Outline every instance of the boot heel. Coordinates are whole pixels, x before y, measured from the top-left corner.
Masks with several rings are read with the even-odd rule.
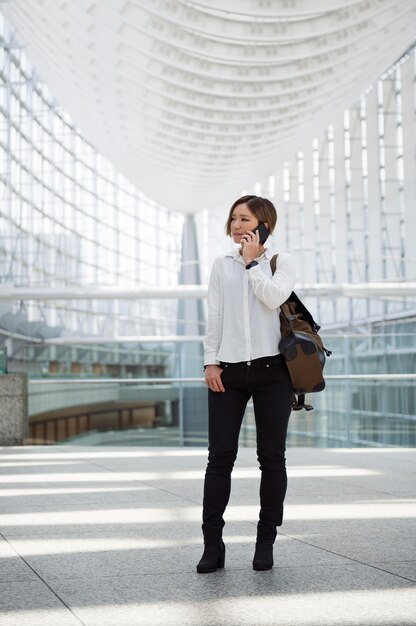
[[[273,557],[273,544],[271,543],[257,542],[256,545],[255,552],[253,560],[253,569],[257,571],[263,571],[272,569],[274,564]]]
[[[209,573],[217,571],[217,569],[221,569],[224,568],[225,562],[225,546],[222,540],[219,544],[211,544],[205,545],[204,552],[199,563],[198,563],[196,568],[198,573]]]

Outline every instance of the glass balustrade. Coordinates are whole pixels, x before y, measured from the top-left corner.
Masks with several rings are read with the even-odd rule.
[[[185,342],[146,344],[66,345],[31,345],[25,347],[25,365],[29,380],[29,401],[30,429],[28,444],[46,444],[207,446],[207,390],[202,377],[202,352],[194,347],[202,342],[189,340]],[[416,338],[414,334],[324,336],[324,344],[334,352],[325,365],[327,386],[324,392],[307,396],[315,410],[292,412],[288,435],[288,446],[346,447],[357,446],[416,446]],[[255,446],[255,426],[253,404],[248,403],[239,441],[242,446]],[[194,376],[183,376],[184,362],[187,372],[194,371]]]

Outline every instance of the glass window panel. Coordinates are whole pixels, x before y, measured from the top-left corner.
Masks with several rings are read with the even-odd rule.
[[[3,172],[8,166],[8,154],[5,147],[10,133],[12,191],[0,181],[0,193],[7,198],[7,219],[0,217],[0,223],[8,251],[0,259],[3,276],[19,285],[105,284],[161,283],[176,279],[178,256],[169,238],[174,233],[178,240],[182,222],[147,198],[111,166],[106,158],[99,154],[75,131],[68,113],[58,110],[50,90],[44,85],[34,86],[21,72],[22,66],[30,77],[31,69],[23,51],[12,62],[12,78],[16,83],[9,102],[6,88],[0,87],[0,104],[8,109],[5,116],[0,114],[0,138],[5,144],[0,149],[0,162]],[[82,323],[84,328],[99,331],[107,316],[94,316],[95,303],[65,302],[58,305],[28,305],[28,313],[31,317],[60,323],[69,330],[76,330]],[[165,303],[128,302],[131,332],[170,332],[173,318]],[[111,310],[111,321],[117,314],[118,306],[103,302],[103,310]],[[12,54],[0,46],[2,67],[7,56],[12,60]],[[9,125],[9,115],[15,125]]]

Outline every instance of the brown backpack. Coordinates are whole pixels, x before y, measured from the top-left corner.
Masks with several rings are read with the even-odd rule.
[[[325,381],[323,377],[323,369],[325,364],[326,356],[330,356],[332,352],[326,349],[318,333],[320,326],[313,320],[312,316],[295,293],[293,291],[288,299],[281,305],[279,317],[280,319],[281,339],[279,343],[279,351],[284,357],[291,379],[294,393],[297,397],[293,406],[293,410],[299,410],[303,408],[307,410],[314,409],[311,405],[305,404],[305,393],[322,391],[325,387]],[[273,255],[270,263],[272,274],[276,271],[277,255]]]

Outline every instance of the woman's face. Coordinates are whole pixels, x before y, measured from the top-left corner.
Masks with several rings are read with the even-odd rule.
[[[235,243],[240,243],[242,235],[246,234],[249,230],[255,232],[255,228],[259,225],[259,221],[244,202],[243,204],[237,205],[233,211],[230,226],[232,236]]]

